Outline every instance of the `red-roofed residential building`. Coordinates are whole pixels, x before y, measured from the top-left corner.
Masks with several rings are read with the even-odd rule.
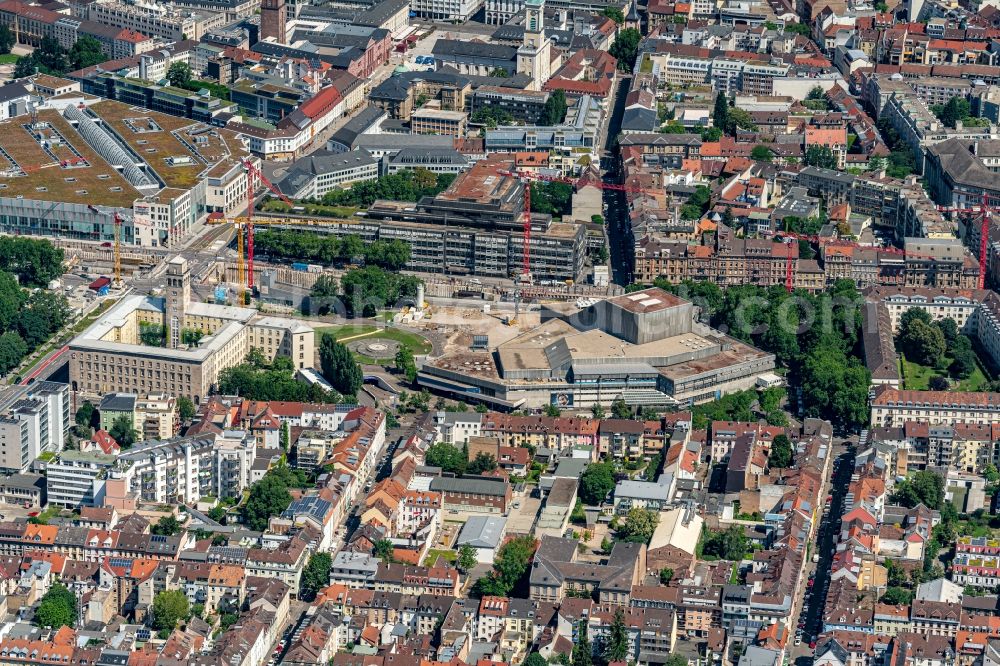
[[[836,158],[838,169],[843,169],[845,157],[847,150],[847,129],[843,126],[834,128],[810,126],[805,128],[805,147],[808,155],[809,147],[816,146],[829,148]]]
[[[607,52],[590,49],[581,49],[573,54],[567,61],[543,86],[544,91],[562,90],[568,95],[587,95],[598,98],[604,98],[608,96],[616,79],[617,69],[617,60]]]
[[[122,29],[115,37],[113,43],[113,52],[112,59],[119,59],[130,58],[155,49],[159,41],[147,36],[140,32],[128,29]]]
[[[98,451],[104,454],[113,455],[117,455],[121,449],[115,439],[105,430],[97,430],[89,441],[81,442],[81,451]]]

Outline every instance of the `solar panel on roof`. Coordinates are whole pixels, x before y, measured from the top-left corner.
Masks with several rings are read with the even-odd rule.
[[[128,559],[120,558],[110,558],[109,561],[110,566],[115,567],[128,568],[131,566],[132,560]]]
[[[151,542],[166,542],[167,539],[166,536],[160,535],[151,535]]]

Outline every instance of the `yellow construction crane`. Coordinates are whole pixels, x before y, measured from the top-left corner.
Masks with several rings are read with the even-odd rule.
[[[123,288],[123,282],[121,274],[121,234],[122,219],[119,213],[116,211],[113,216],[114,222],[113,264],[114,276],[112,287],[118,289]]]

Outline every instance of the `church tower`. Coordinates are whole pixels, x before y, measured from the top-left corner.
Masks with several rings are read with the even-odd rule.
[[[525,0],[525,16],[523,44],[517,51],[517,71],[521,74],[526,74],[531,77],[530,90],[540,90],[545,83],[551,77],[552,47],[551,40],[544,35],[544,0]]]
[[[627,15],[625,17],[624,27],[627,29],[631,28],[641,31],[641,19],[639,14],[636,0],[632,0],[630,3]]]
[[[186,307],[190,300],[190,269],[186,259],[180,256],[170,259],[167,265],[165,305],[165,324],[167,328],[167,347],[176,349],[180,346],[182,339],[182,331],[185,321]]]
[[[287,11],[285,0],[262,0],[261,5],[260,32],[259,37],[261,41],[272,37],[278,44],[285,44],[287,40],[286,26],[287,18]]]

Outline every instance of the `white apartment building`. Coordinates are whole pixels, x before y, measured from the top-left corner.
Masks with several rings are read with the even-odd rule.
[[[443,523],[442,497],[440,493],[428,491],[409,490],[401,499],[397,509],[397,517],[395,529],[395,534],[408,536],[416,532],[420,533],[420,538],[427,542],[433,543]]]
[[[225,497],[236,497],[249,485],[250,470],[255,452],[255,440],[244,431],[226,431],[221,436],[209,435],[162,442],[147,442],[122,453],[119,466],[126,480],[128,491],[140,501],[154,503],[193,503],[206,496]]]
[[[439,437],[439,441],[459,446],[468,442],[470,437],[477,437],[482,435],[482,414],[475,412],[438,412],[435,418],[435,424]]]
[[[46,478],[47,500],[51,504],[67,508],[94,505],[95,494],[100,495],[102,485],[99,481],[110,468],[114,466],[117,459],[114,455],[74,451],[65,451],[46,465]]]
[[[467,21],[483,6],[484,0],[411,0],[411,11],[421,18],[443,21],[463,22]]]
[[[57,453],[64,448],[65,438],[71,424],[69,386],[61,383],[44,381],[27,386],[13,386],[0,395],[0,468],[15,473],[27,470],[33,461],[43,452]]]

